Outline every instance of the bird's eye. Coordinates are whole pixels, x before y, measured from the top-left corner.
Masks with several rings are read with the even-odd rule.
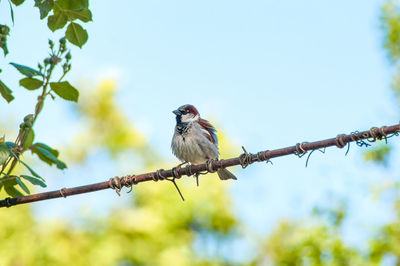
[[[183,114],[187,114],[188,112],[185,110],[181,110],[182,115]]]

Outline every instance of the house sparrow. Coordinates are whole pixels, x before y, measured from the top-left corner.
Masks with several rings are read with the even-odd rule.
[[[218,149],[218,140],[215,129],[208,121],[201,118],[199,113],[196,108],[192,105],[187,104],[182,106],[172,112],[176,115],[176,122],[175,131],[172,140],[171,147],[174,155],[184,163],[200,164],[212,159],[218,159],[219,152]],[[221,180],[233,179],[237,179],[233,174],[226,169],[223,168],[216,171]]]

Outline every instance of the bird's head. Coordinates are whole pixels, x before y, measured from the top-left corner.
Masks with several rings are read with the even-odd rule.
[[[176,119],[177,123],[188,123],[198,121],[200,117],[199,113],[196,108],[192,105],[188,104],[180,106],[178,109],[177,109],[172,112],[176,115]]]

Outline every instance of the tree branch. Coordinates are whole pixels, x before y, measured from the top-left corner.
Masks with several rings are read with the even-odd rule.
[[[235,158],[216,160],[197,165],[189,165],[183,168],[174,168],[167,170],[160,169],[155,172],[151,172],[138,175],[128,175],[120,178],[118,177],[112,178],[108,181],[72,188],[64,188],[59,190],[12,198],[7,198],[0,201],[0,207],[9,207],[15,205],[56,198],[91,192],[111,188],[115,189],[118,193],[123,186],[130,187],[142,182],[164,180],[174,181],[182,176],[198,175],[205,172],[214,172],[221,168],[232,167],[230,166],[240,165],[244,168],[255,162],[268,161],[273,158],[294,154],[300,157],[310,151],[312,151],[332,146],[336,146],[342,148],[354,141],[359,146],[370,146],[364,140],[371,142],[388,138],[397,135],[400,131],[400,124],[389,126],[383,126],[380,128],[374,127],[369,130],[361,132],[353,132],[348,135],[344,134],[337,135],[337,137],[319,141],[298,143],[293,146],[272,150],[261,151],[256,154],[252,154],[246,152]]]

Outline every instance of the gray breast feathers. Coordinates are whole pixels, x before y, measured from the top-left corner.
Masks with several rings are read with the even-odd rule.
[[[217,159],[219,154],[217,146],[213,143],[207,139],[199,125],[193,124],[182,131],[183,134],[180,133],[182,130],[176,127],[174,135],[171,144],[172,150],[175,156],[182,161],[186,161],[195,164],[203,163],[209,159]]]

